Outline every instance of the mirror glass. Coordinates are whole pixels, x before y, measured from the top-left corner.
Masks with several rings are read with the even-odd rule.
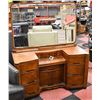
[[[14,4],[11,6],[12,20],[13,35],[14,41],[14,47],[19,48],[28,47],[43,46],[52,45],[67,44],[74,43],[76,38],[76,8],[74,3],[65,3],[67,4],[61,3],[54,4],[48,3],[35,3],[31,4],[25,3],[26,4],[19,3],[18,4]]]

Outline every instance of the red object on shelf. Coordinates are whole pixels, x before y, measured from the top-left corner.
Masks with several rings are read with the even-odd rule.
[[[54,22],[55,20],[55,18],[53,17],[46,16],[43,16],[39,17],[35,17],[33,20],[36,25],[39,24],[48,24],[50,22]]]
[[[40,18],[39,17],[35,17],[34,20],[35,24],[40,24]]]
[[[74,20],[75,22],[76,16],[74,15],[67,15],[65,19],[65,23],[68,24],[72,23]]]
[[[90,6],[92,10],[92,0],[90,0]]]

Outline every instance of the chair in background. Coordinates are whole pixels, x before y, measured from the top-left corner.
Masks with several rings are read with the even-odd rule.
[[[24,88],[23,87],[19,85],[19,72],[13,65],[9,64],[9,100],[24,100]]]

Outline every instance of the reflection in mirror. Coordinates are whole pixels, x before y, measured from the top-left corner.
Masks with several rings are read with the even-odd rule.
[[[37,4],[39,5],[33,4],[13,4],[11,10],[12,8],[12,20],[13,30],[14,36],[13,34],[14,40],[14,47],[21,47],[19,48],[28,47],[45,46],[50,45],[67,44],[73,43],[75,42],[76,34],[76,22],[75,9],[75,5],[74,3],[62,4],[53,4],[47,3],[49,4]]]

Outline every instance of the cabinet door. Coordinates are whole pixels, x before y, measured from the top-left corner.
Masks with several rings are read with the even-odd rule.
[[[47,70],[43,71],[40,71],[40,86],[48,86],[52,84],[51,79],[51,72]]]
[[[46,67],[42,69],[41,67],[40,72],[40,85],[43,86],[47,85],[47,86],[61,83],[64,81],[64,67],[63,69],[64,65],[54,65],[54,67],[53,65],[51,69],[51,66]]]
[[[51,72],[53,73],[51,73],[52,79],[52,83],[55,84],[63,83],[64,81],[64,74],[63,67],[58,69],[57,69]]]

